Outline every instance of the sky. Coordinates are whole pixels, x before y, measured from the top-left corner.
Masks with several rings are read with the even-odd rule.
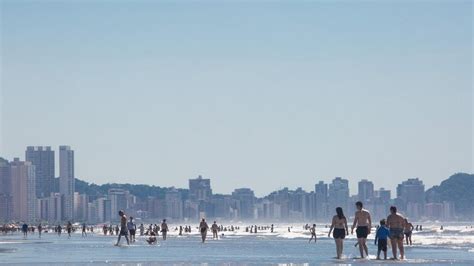
[[[371,179],[375,186],[395,190],[395,186],[408,178],[420,177],[429,188],[457,172],[473,172],[473,156],[472,1],[137,1],[1,1],[0,156],[11,160],[15,157],[23,158],[26,146],[49,145],[58,152],[58,145],[70,145],[75,151],[75,177],[94,183],[123,182],[182,187],[188,187],[188,179],[200,175],[210,178],[214,193],[230,193],[234,188],[251,187],[258,197],[284,187],[312,190],[318,181],[330,182],[336,175],[349,179],[351,191],[355,195],[358,180]]]

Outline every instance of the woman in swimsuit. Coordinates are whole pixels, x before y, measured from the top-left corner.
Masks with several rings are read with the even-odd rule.
[[[336,215],[333,217],[331,226],[328,235],[329,238],[331,234],[332,231],[333,233],[333,238],[335,239],[337,255],[337,259],[341,259],[343,250],[343,241],[345,237],[345,235],[349,233],[348,232],[347,220],[344,215],[341,207],[337,207],[336,210]]]

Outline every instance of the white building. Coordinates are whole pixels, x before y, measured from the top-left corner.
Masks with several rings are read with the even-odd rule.
[[[68,146],[59,146],[59,167],[60,169],[59,186],[60,193],[63,197],[63,220],[74,220],[74,194],[75,190],[74,169],[74,151]]]

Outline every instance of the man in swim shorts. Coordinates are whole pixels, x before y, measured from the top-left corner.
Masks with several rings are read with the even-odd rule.
[[[397,246],[400,252],[400,258],[404,260],[404,250],[403,243],[405,223],[405,218],[401,214],[397,213],[397,208],[393,205],[390,209],[391,214],[387,218],[387,227],[389,227],[390,235],[389,235],[392,247],[393,259],[398,260],[397,251]]]
[[[370,234],[371,228],[371,218],[370,214],[367,210],[363,208],[363,205],[361,201],[357,201],[356,204],[357,211],[355,213],[355,218],[352,227],[351,231],[352,235],[355,227],[356,228],[356,232],[358,243],[361,258],[364,258],[364,251],[368,257],[368,248],[366,243],[368,234]]]

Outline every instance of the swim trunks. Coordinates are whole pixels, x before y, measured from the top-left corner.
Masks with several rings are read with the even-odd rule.
[[[333,232],[333,238],[336,239],[344,239],[345,237],[345,233],[346,233],[345,229],[335,228]]]
[[[356,230],[356,232],[357,238],[367,238],[368,234],[368,226],[358,226]]]
[[[404,228],[390,228],[390,233],[389,237],[392,239],[402,239],[404,238],[403,229]]]
[[[379,239],[378,242],[378,250],[381,251],[387,251],[387,239]]]

